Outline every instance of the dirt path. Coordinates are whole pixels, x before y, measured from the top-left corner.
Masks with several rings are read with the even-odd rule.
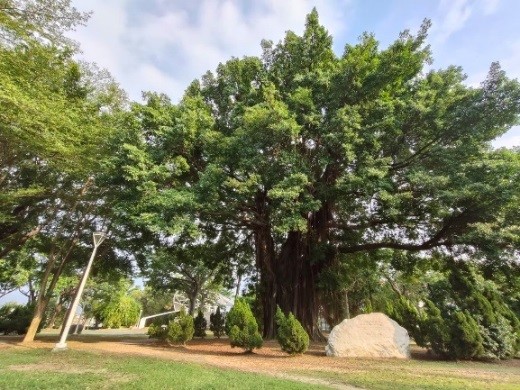
[[[353,390],[358,388],[346,385],[326,379],[312,378],[303,374],[307,370],[334,371],[342,371],[346,368],[340,359],[324,359],[324,344],[317,343],[312,345],[305,355],[292,357],[280,351],[278,344],[272,341],[265,342],[263,348],[252,354],[245,354],[239,349],[230,347],[227,340],[191,340],[187,346],[171,346],[148,339],[137,337],[124,338],[107,336],[103,337],[83,336],[77,336],[67,342],[70,349],[116,354],[121,354],[152,357],[156,358],[207,365],[222,368],[257,373],[307,383],[327,386],[331,388]],[[21,344],[13,339],[11,345],[21,346],[31,348],[44,348],[53,349],[55,342],[54,338],[40,336],[38,340],[28,344]]]

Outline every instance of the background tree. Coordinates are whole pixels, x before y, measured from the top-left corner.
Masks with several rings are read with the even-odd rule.
[[[114,129],[113,114],[123,104],[124,94],[108,74],[73,60],[75,46],[63,35],[70,29],[85,22],[89,15],[80,13],[65,0],[36,0],[32,1],[4,1],[0,6],[0,80],[3,86],[0,96],[0,103],[3,107],[0,119],[0,139],[3,150],[0,160],[0,258],[11,262],[12,267],[18,267],[19,251],[36,253],[41,260],[42,272],[37,284],[39,291],[34,294],[35,306],[34,319],[26,336],[27,341],[33,338],[62,272],[74,258],[84,258],[91,232],[102,227],[104,223],[100,215],[103,210],[103,190],[95,185],[94,174],[103,170],[103,157],[108,151],[104,140]]]
[[[220,338],[225,332],[225,318],[222,314],[219,306],[217,306],[216,312],[210,314],[210,329],[213,333],[216,338],[220,339]]]
[[[146,268],[143,273],[147,278],[147,285],[158,291],[179,292],[183,293],[189,301],[188,314],[192,315],[197,304],[204,306],[215,301],[222,288],[223,283],[229,283],[232,275],[232,263],[223,261],[229,250],[224,239],[212,243],[208,237],[200,238],[198,244],[189,238],[179,237],[167,247],[163,247],[157,250],[155,254],[151,256]]]
[[[194,319],[194,336],[197,337],[205,338],[206,336],[207,321],[204,317],[203,312],[199,309],[197,316]]]
[[[149,286],[145,286],[143,290],[137,290],[135,292],[142,307],[142,316],[146,316],[155,314],[167,311],[171,311],[173,307],[173,297],[170,292],[159,290],[161,291],[154,290]]]
[[[45,323],[45,328],[54,328],[59,327],[62,325],[66,311],[72,302],[79,282],[79,277],[75,276],[68,277],[66,276],[61,276],[55,288],[56,295],[49,303]]]
[[[133,293],[135,289],[132,285],[131,280],[124,278],[120,278],[114,281],[97,283],[94,281],[90,283],[89,290],[86,294],[85,302],[83,308],[85,317],[94,317],[98,323],[103,323],[103,326],[110,328],[129,327],[135,325],[139,319],[141,312],[141,305],[138,299]]]

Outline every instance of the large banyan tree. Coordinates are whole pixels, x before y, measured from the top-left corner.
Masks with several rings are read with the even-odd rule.
[[[373,36],[365,33],[356,45],[346,45],[341,57],[334,53],[331,39],[314,10],[308,17],[302,37],[290,31],[281,43],[263,42],[263,56],[229,60],[190,85],[179,105],[171,105],[166,97],[150,94],[146,104],[135,107],[131,124],[140,135],[128,141],[124,163],[126,178],[139,183],[142,196],[132,209],[136,219],[163,235],[174,234],[189,223],[232,233],[242,240],[249,237],[254,248],[265,337],[273,336],[276,305],[295,314],[310,334],[316,335],[318,312],[334,304],[334,294],[325,294],[319,280],[323,271],[361,255],[377,258],[377,253],[428,256],[435,252],[455,257],[471,256],[489,261],[503,261],[518,254],[520,163],[518,151],[492,149],[489,142],[517,123],[520,110],[520,88],[517,81],[509,80],[495,63],[479,88],[465,86],[462,70],[457,67],[430,71],[431,55],[425,41],[429,22],[425,22],[416,36],[404,31],[387,49],[381,49]]]

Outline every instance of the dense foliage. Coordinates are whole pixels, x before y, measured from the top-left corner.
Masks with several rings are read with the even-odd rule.
[[[15,333],[19,335],[25,334],[30,324],[34,307],[29,305],[25,306],[16,304],[6,304],[0,308],[0,334],[7,334]]]
[[[232,347],[241,347],[247,352],[251,352],[256,348],[260,348],[263,343],[262,337],[258,331],[258,325],[254,317],[248,304],[243,299],[237,299],[234,305],[227,315],[226,319],[225,328]]]
[[[499,292],[496,283],[484,280],[475,270],[464,263],[452,263],[447,272],[447,276],[428,284],[424,295],[420,293],[413,297],[414,301],[402,297],[389,313],[401,324],[408,329],[418,345],[428,347],[436,354],[444,358],[461,359],[503,359],[515,357],[520,350],[520,319],[507,305]],[[424,307],[419,307],[417,300],[422,295],[424,299]]]
[[[102,323],[104,327],[113,328],[126,327],[135,326],[141,313],[142,307],[139,301],[139,292],[132,287],[132,283],[129,279],[123,278],[107,281],[100,281],[92,277],[85,291],[83,298],[83,311],[85,316],[89,318],[94,317],[98,323]]]
[[[517,150],[492,150],[489,142],[517,123],[520,110],[520,87],[517,81],[508,79],[498,64],[493,64],[480,87],[467,87],[460,67],[426,70],[432,59],[426,40],[429,23],[425,22],[416,36],[404,31],[389,47],[382,50],[373,35],[364,34],[356,45],[347,44],[340,57],[332,51],[332,39],[313,12],[309,16],[302,36],[289,31],[281,43],[263,42],[263,57],[233,58],[191,84],[181,102],[174,106],[166,97],[150,94],[146,103],[136,108],[140,141],[127,144],[119,156],[128,181],[139,188],[131,219],[148,231],[173,237],[181,231],[194,237],[212,229],[245,238],[253,248],[264,336],[273,337],[276,306],[295,315],[312,337],[318,337],[317,320],[320,307],[329,319],[340,321],[348,291],[344,284],[350,278],[336,279],[334,270],[354,262],[365,270],[375,267],[381,259],[400,258],[412,264],[421,258],[439,255],[475,260],[483,264],[511,264],[518,252],[518,194],[520,190],[520,159]],[[229,259],[238,251],[229,249]]]
[[[309,337],[305,330],[291,312],[286,317],[278,306],[276,314],[276,320],[277,328],[276,337],[283,351],[291,355],[304,353],[308,349],[309,343]]]
[[[2,289],[16,287],[25,282],[29,285],[30,299],[34,301],[34,317],[25,339],[31,341],[53,297],[61,274],[74,274],[84,267],[92,241],[92,232],[106,224],[105,219],[109,211],[104,198],[106,191],[97,185],[97,174],[106,171],[105,162],[109,153],[110,144],[105,141],[115,132],[115,114],[124,106],[124,94],[106,71],[99,70],[95,66],[74,61],[75,44],[65,37],[67,31],[85,22],[89,16],[76,11],[69,0],[7,0],[0,3],[0,104],[2,108],[0,118],[0,265],[7,264],[21,273],[0,272],[0,285]],[[107,258],[116,259],[118,251],[108,253]]]

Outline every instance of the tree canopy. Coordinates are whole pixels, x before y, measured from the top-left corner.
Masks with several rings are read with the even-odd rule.
[[[281,43],[263,42],[263,57],[233,58],[192,83],[178,106],[157,95],[148,95],[148,102],[142,107],[140,144],[127,145],[127,178],[140,186],[139,211],[135,220],[166,235],[202,225],[251,237],[259,279],[258,293],[261,297],[264,336],[273,336],[275,306],[294,313],[310,334],[316,335],[318,308],[334,303],[320,298],[320,277],[331,267],[350,262],[361,252],[376,262],[381,250],[406,257],[408,262],[421,261],[421,257],[442,253],[457,259],[470,258],[484,262],[510,263],[518,254],[518,205],[520,162],[517,150],[492,150],[489,142],[517,123],[520,110],[520,87],[518,81],[508,79],[498,64],[492,64],[488,76],[477,89],[464,84],[465,74],[457,67],[428,70],[432,57],[426,41],[429,24],[426,20],[415,36],[405,30],[387,49],[381,49],[374,36],[365,33],[357,44],[347,44],[341,57],[332,51],[332,38],[319,22],[316,10],[309,14],[302,37],[290,31]]]

